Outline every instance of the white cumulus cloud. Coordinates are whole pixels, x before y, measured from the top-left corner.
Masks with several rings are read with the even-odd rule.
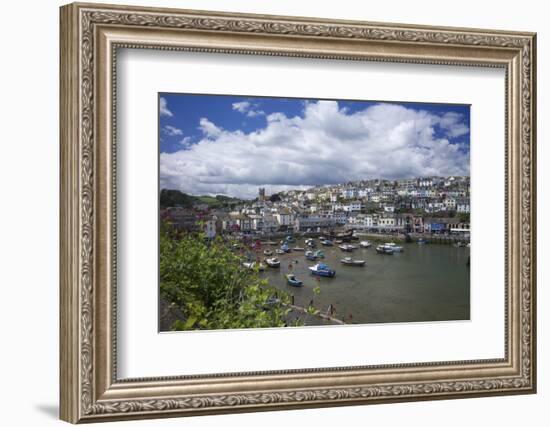
[[[166,125],[162,128],[162,132],[169,136],[174,136],[183,135],[183,131],[180,129],[170,125]]]
[[[205,136],[215,138],[217,138],[222,135],[223,130],[210,121],[206,118],[201,118],[199,122],[199,127]]]
[[[446,135],[451,138],[455,138],[467,134],[469,131],[469,127],[464,123],[464,119],[461,114],[454,112],[446,112],[441,118],[439,124],[446,132]]]
[[[173,114],[168,108],[166,99],[163,97],[161,97],[159,103],[160,111],[160,115],[163,116],[173,117]]]
[[[182,145],[186,146],[187,145],[191,142],[192,138],[189,136],[184,137],[182,140],[181,139],[179,143]]]
[[[265,112],[261,110],[257,109],[257,105],[251,103],[247,101],[242,101],[240,102],[236,102],[232,104],[232,108],[237,111],[249,117],[255,117],[261,115],[265,115]]]
[[[177,189],[190,194],[224,194],[247,198],[255,197],[259,186],[266,187],[268,192],[272,192],[323,184],[331,184],[370,178],[385,178],[389,179],[438,175],[469,175],[469,144],[449,142],[455,134],[464,135],[464,117],[433,114],[394,104],[378,104],[354,113],[341,109],[336,101],[305,102],[303,116],[288,117],[282,113],[268,114],[266,127],[249,133],[223,130],[206,118],[201,118],[199,126],[203,133],[203,139],[176,152],[160,154],[161,187]],[[444,131],[446,138],[436,138],[436,126]]]

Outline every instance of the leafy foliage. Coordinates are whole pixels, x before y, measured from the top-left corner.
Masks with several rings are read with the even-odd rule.
[[[271,202],[279,202],[281,201],[281,197],[280,194],[276,193],[272,194],[269,198]]]
[[[461,212],[462,213],[458,213],[458,217],[460,221],[461,222],[465,223],[469,223],[470,221],[470,215],[469,213]]]
[[[177,235],[167,227],[162,227],[160,239],[160,285],[161,297],[181,310],[185,316],[185,320],[174,321],[172,330],[211,329],[273,327],[286,326],[285,319],[289,311],[284,305],[290,301],[290,296],[271,287],[266,280],[261,279],[257,271],[242,268],[242,259],[228,249],[220,238],[209,242],[201,236],[186,234]]]

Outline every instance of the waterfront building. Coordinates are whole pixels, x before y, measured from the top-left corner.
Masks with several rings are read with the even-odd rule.
[[[383,216],[378,219],[378,228],[386,230],[391,229],[395,229],[396,227],[396,221],[394,216],[388,216],[390,215],[386,216]]]
[[[294,221],[294,216],[292,212],[287,208],[283,208],[285,209],[281,209],[276,212],[275,217],[279,226],[283,226],[287,227],[292,225]]]
[[[272,233],[276,231],[280,228],[279,224],[275,216],[273,215],[264,215],[263,220],[263,226],[262,231],[265,233]]]
[[[336,226],[336,222],[333,217],[325,216],[312,215],[310,216],[298,216],[295,220],[295,230],[300,231],[307,231],[313,229],[332,227]]]

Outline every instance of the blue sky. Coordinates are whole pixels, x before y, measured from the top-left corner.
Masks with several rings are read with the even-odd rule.
[[[254,197],[258,186],[265,186],[270,192],[359,179],[380,178],[392,179],[434,175],[469,175],[470,129],[470,107],[465,105],[282,98],[159,93],[160,188],[172,188],[193,194],[223,194],[241,197]]]

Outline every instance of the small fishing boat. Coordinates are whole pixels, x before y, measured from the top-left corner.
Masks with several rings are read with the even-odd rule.
[[[295,247],[291,250],[296,251],[303,251],[306,249],[302,247]]]
[[[304,255],[305,255],[306,259],[310,260],[311,261],[315,261],[317,258],[315,254],[311,251],[307,250],[309,251],[306,251]]]
[[[347,252],[352,252],[352,251],[357,248],[353,245],[347,244],[343,244],[339,245],[339,247],[342,251]]]
[[[364,266],[366,262],[365,260],[355,260],[350,257],[346,257],[342,259],[341,258],[341,263],[345,265],[352,266]]]
[[[316,250],[314,253],[314,255],[318,258],[324,258],[325,256],[324,252],[321,250]]]
[[[360,241],[360,247],[365,248],[367,248],[371,246],[371,243],[368,241]]]
[[[395,243],[391,242],[390,243],[386,243],[383,245],[387,248],[391,249],[393,253],[399,252],[403,252],[403,247],[401,246],[397,246]]]
[[[284,252],[287,253],[291,251],[291,250],[288,245],[284,244],[279,248]]]
[[[294,237],[289,235],[290,236],[287,236],[285,240],[290,243],[295,241]]]
[[[315,248],[316,244],[314,240],[310,238],[311,239],[306,239],[305,242],[306,245],[313,248],[314,246]]]
[[[343,243],[343,240],[341,239],[336,239],[335,238],[334,243],[339,244]]]
[[[263,252],[264,255],[269,256],[273,255],[273,251],[269,249],[265,249]]]
[[[285,254],[285,251],[281,249],[277,249],[276,248],[275,253],[280,255]]]
[[[287,274],[286,276],[287,282],[289,285],[297,287],[301,287],[303,284],[303,282],[297,279],[294,274]]]
[[[417,240],[417,244],[427,244],[428,242],[428,241],[422,238],[420,238]]]
[[[280,267],[280,261],[275,257],[271,258],[267,258],[266,260],[266,264],[269,266],[267,267],[276,268]]]
[[[325,239],[321,241],[321,244],[325,246],[333,246],[333,242],[331,240]]]
[[[312,274],[324,277],[334,277],[336,273],[335,271],[329,268],[329,266],[323,263],[319,263],[315,265],[308,268],[312,273]]]
[[[391,255],[394,253],[392,249],[384,245],[378,245],[376,248],[376,252],[380,254],[386,254]]]

